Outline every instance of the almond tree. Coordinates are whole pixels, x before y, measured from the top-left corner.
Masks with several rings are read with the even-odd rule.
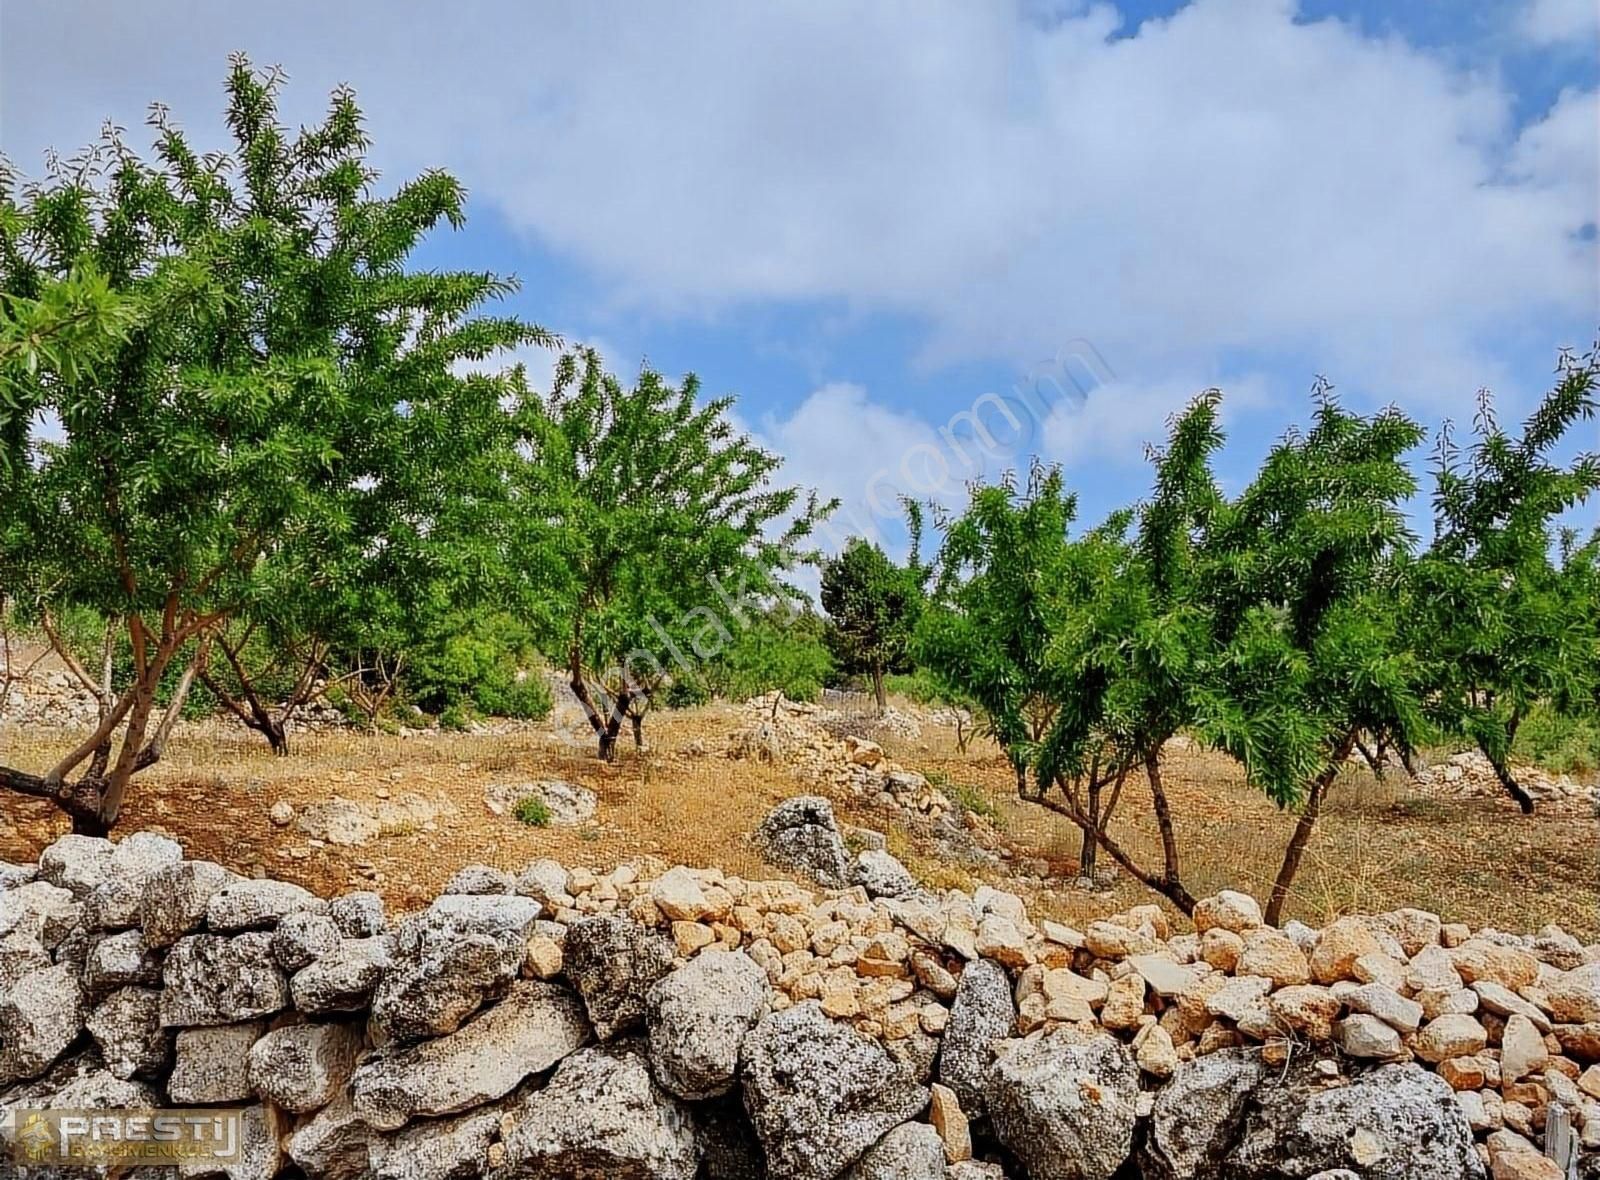
[[[0,191],[0,291],[26,300],[74,274],[101,274],[113,295],[144,311],[97,365],[34,366],[9,387],[12,461],[2,477],[4,565],[21,564],[47,602],[90,608],[124,628],[132,669],[96,729],[42,772],[0,766],[0,787],[54,802],[81,831],[102,832],[115,823],[133,775],[157,761],[177,707],[207,658],[203,637],[275,591],[274,565],[286,557],[376,534],[368,518],[406,509],[406,489],[473,458],[470,424],[498,415],[501,386],[494,378],[457,378],[451,364],[546,336],[512,319],[463,318],[508,286],[489,275],[407,271],[406,257],[427,230],[461,223],[464,193],[451,177],[431,172],[375,198],[359,112],[349,92],[335,92],[325,120],[292,135],[276,118],[277,73],[258,74],[240,57],[227,78],[233,153],[201,156],[159,107],[153,114],[155,158],[142,161],[113,133],[79,162],[55,169],[40,186]],[[36,423],[58,421],[60,438],[39,434]],[[425,535],[431,523],[420,514],[408,526]],[[173,704],[157,717],[162,694]]]
[[[1504,788],[1525,814],[1534,812],[1534,801],[1510,768],[1510,752],[1521,723],[1534,703],[1543,703],[1565,716],[1593,715],[1600,686],[1600,634],[1594,614],[1573,592],[1572,570],[1562,566],[1557,551],[1559,518],[1600,489],[1600,456],[1585,453],[1563,462],[1560,451],[1573,428],[1596,417],[1600,354],[1561,356],[1557,384],[1525,422],[1519,439],[1501,428],[1487,393],[1481,396],[1474,444],[1463,457],[1448,431],[1441,437],[1434,465],[1435,540],[1414,569],[1411,599],[1412,623],[1428,673],[1430,712],[1443,730],[1476,743]]]
[[[614,759],[620,727],[628,721],[640,746],[645,712],[668,679],[687,674],[731,645],[735,630],[750,626],[759,614],[799,595],[785,580],[787,571],[813,556],[805,545],[817,521],[832,507],[772,481],[780,460],[737,431],[730,417],[732,398],[704,400],[693,376],[676,385],[647,368],[630,387],[606,371],[598,354],[586,350],[562,357],[548,397],[524,389],[516,414],[522,435],[508,542],[526,611],[547,640],[547,655],[566,672],[605,761]]]
[[[1420,671],[1401,615],[1406,560],[1413,542],[1404,506],[1417,487],[1405,457],[1425,436],[1420,426],[1393,408],[1365,417],[1342,409],[1327,383],[1317,383],[1315,420],[1305,433],[1292,432],[1272,449],[1250,487],[1218,511],[1207,541],[1205,592],[1218,645],[1195,723],[1201,739],[1237,757],[1251,782],[1281,807],[1299,812],[1266,908],[1269,921],[1277,923],[1283,912],[1327,793],[1363,731],[1384,735],[1403,751],[1413,748],[1425,734]]]

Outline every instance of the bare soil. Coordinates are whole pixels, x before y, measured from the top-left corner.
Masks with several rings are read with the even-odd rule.
[[[464,863],[484,863],[513,870],[543,855],[599,870],[643,854],[754,876],[772,876],[750,849],[748,835],[775,801],[811,789],[783,767],[726,758],[727,736],[745,720],[740,709],[720,705],[650,718],[648,752],[626,751],[608,766],[537,725],[506,734],[393,736],[341,732],[300,736],[289,758],[274,758],[257,735],[215,723],[180,728],[164,761],[136,780],[120,829],[159,828],[181,840],[190,856],[215,860],[247,874],[267,873],[324,892],[373,887],[399,910],[422,904]],[[1474,925],[1529,932],[1554,921],[1586,941],[1600,938],[1600,822],[1592,812],[1569,807],[1524,818],[1508,800],[1441,798],[1394,776],[1381,784],[1365,771],[1350,770],[1333,789],[1287,913],[1317,925],[1341,913],[1419,906]],[[853,800],[835,800],[844,820],[886,832],[890,848],[931,886],[1013,885],[1009,866],[1049,865],[1053,878],[1022,889],[1045,914],[1080,923],[1152,898],[1126,875],[1102,892],[1072,889],[1080,837],[1070,822],[1015,798],[1011,772],[993,745],[956,751],[953,731],[927,724],[920,738],[883,741],[893,759],[927,774],[955,799],[989,817],[1007,846],[1008,860],[979,874],[941,860],[931,845],[909,834],[898,812]],[[1227,886],[1266,894],[1294,820],[1245,784],[1235,764],[1220,755],[1197,751],[1175,754],[1167,771],[1189,890],[1199,897]],[[294,827],[278,828],[268,816],[274,802],[287,801],[298,813],[335,795],[370,806],[415,794],[446,809],[433,824],[400,828],[356,847],[320,846]],[[529,827],[485,807],[484,792],[491,784],[559,777],[594,790],[600,803],[593,822],[577,828]],[[0,859],[30,859],[68,826],[62,817],[40,802],[0,794]],[[1160,851],[1143,782],[1130,781],[1117,816],[1115,833],[1136,855],[1154,865]],[[58,731],[0,730],[0,759],[41,771],[72,739]]]

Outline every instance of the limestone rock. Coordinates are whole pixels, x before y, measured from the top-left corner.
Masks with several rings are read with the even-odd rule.
[[[570,926],[563,948],[564,970],[581,997],[597,1036],[605,1041],[640,1025],[645,1020],[649,990],[673,968],[673,950],[660,935],[627,918],[612,915],[585,919]]]
[[[235,881],[224,886],[211,895],[206,905],[206,923],[209,929],[218,932],[271,929],[287,914],[306,911],[325,912],[327,903],[301,887],[285,882],[264,878]]]
[[[40,853],[38,877],[52,885],[68,890],[81,899],[104,880],[110,871],[115,846],[105,838],[68,834],[60,837]]]
[[[1416,1065],[1389,1065],[1361,1074],[1345,1085],[1328,1086],[1312,1069],[1296,1070],[1285,1084],[1259,1087],[1236,1148],[1228,1155],[1222,1174],[1237,1180],[1274,1180],[1341,1168],[1386,1180],[1482,1180],[1484,1174],[1467,1121],[1447,1084]]]
[[[1548,1005],[1554,1020],[1559,1023],[1580,1024],[1600,1022],[1600,961],[1565,972],[1547,990]]]
[[[1153,1106],[1149,1133],[1142,1155],[1143,1169],[1150,1180],[1204,1180],[1221,1175],[1222,1161],[1237,1136],[1251,1093],[1267,1078],[1269,1070],[1258,1051],[1229,1048],[1181,1063],[1168,1083],[1159,1091]]]
[[[525,897],[446,895],[436,900],[429,910],[403,923],[395,940],[393,960],[373,995],[371,1024],[376,1040],[407,1042],[449,1033],[519,974],[527,941],[540,912],[539,902]]]
[[[289,914],[281,919],[274,930],[271,944],[275,960],[287,972],[297,972],[316,960],[337,950],[344,938],[335,922],[325,914],[306,910]]]
[[[101,939],[92,946],[84,960],[82,978],[85,989],[92,996],[102,995],[116,988],[133,985],[152,986],[161,982],[162,964],[159,955],[147,948],[142,931],[128,930]]]
[[[650,1060],[656,1080],[668,1091],[685,1100],[701,1100],[726,1094],[732,1087],[744,1038],[766,1012],[771,989],[765,972],[743,953],[703,954],[658,981],[647,995],[647,1022]]]
[[[1469,1015],[1448,1014],[1439,1017],[1424,1026],[1413,1041],[1411,1046],[1416,1055],[1426,1061],[1437,1063],[1449,1058],[1471,1055],[1481,1051],[1487,1044],[1487,1033],[1482,1024]]]
[[[238,1023],[277,1013],[291,1002],[288,983],[271,954],[271,934],[264,932],[253,932],[231,937],[207,934],[183,937],[171,948],[163,968],[162,1023],[170,1028]]]
[[[394,1134],[374,1136],[367,1145],[372,1180],[479,1180],[487,1170],[490,1147],[498,1138],[503,1118],[511,1117],[505,1104],[491,1104],[452,1118],[428,1121]]]
[[[391,964],[392,956],[390,939],[384,936],[347,939],[294,974],[290,983],[295,1008],[306,1015],[356,1012],[366,1008]]]
[[[900,861],[887,851],[869,849],[859,853],[850,865],[847,874],[850,884],[864,887],[870,897],[905,897],[917,891],[919,885]]]
[[[346,1093],[342,1093],[314,1115],[298,1125],[285,1144],[286,1154],[310,1177],[320,1180],[370,1180],[370,1147],[374,1133],[354,1110]]]
[[[175,1036],[175,1064],[168,1083],[169,1095],[176,1104],[213,1104],[245,1101],[253,1095],[247,1068],[249,1050],[266,1029],[263,1022],[253,1021],[236,1025],[182,1029]]]
[[[1139,1097],[1139,1072],[1128,1049],[1114,1038],[1104,1035],[1086,1043],[1062,1029],[1039,1038],[1014,1042],[999,1053],[989,1073],[988,1109],[997,1137],[1025,1165],[1032,1180],[1109,1180],[1131,1155]]]
[[[373,1129],[394,1131],[414,1117],[454,1114],[505,1096],[529,1076],[550,1069],[589,1040],[590,1031],[577,998],[565,988],[541,982],[519,981],[496,1003],[453,1032],[435,1039],[374,1054],[357,1067],[349,1083],[355,1110]]]
[[[372,938],[381,934],[385,931],[385,914],[382,899],[375,893],[367,891],[355,891],[333,899],[329,904],[327,914],[344,937],[354,939]]]
[[[1213,928],[1221,928],[1240,935],[1263,926],[1262,913],[1258,903],[1251,896],[1235,891],[1225,890],[1213,897],[1202,899],[1196,904],[1193,919],[1197,934]]]
[[[362,1046],[360,1030],[346,1023],[291,1025],[268,1032],[252,1045],[247,1060],[247,1076],[252,1089],[284,1110],[303,1114],[320,1108],[333,1099],[348,1080]]]
[[[1372,1015],[1357,1013],[1347,1017],[1336,1026],[1338,1041],[1345,1053],[1352,1058],[1387,1060],[1403,1056],[1404,1048],[1400,1035],[1392,1026]]]
[[[183,861],[155,871],[145,881],[139,920],[147,945],[153,948],[168,948],[185,935],[198,931],[202,926],[211,896],[229,883],[238,880],[237,875],[220,865],[205,861]]]
[[[70,1045],[84,1028],[85,1013],[83,992],[70,966],[59,964],[29,972],[0,995],[0,1086],[42,1075]]]
[[[942,1141],[933,1127],[924,1123],[905,1123],[885,1134],[845,1175],[845,1180],[944,1180],[946,1163]]]
[[[156,1076],[165,1068],[170,1055],[169,1036],[160,1024],[160,995],[156,990],[142,987],[124,987],[113,992],[97,1005],[87,1018],[86,1027],[100,1049],[108,1071],[118,1079],[130,1079],[137,1075]]]
[[[977,960],[966,967],[961,976],[944,1035],[939,1065],[939,1081],[953,1091],[969,1117],[983,1117],[987,1112],[985,1101],[988,1073],[992,1060],[991,1045],[1012,1035],[1017,1021],[1017,1010],[1010,982],[1003,968],[988,960]]]
[[[879,1043],[825,1016],[817,1002],[806,1002],[765,1017],[745,1039],[741,1060],[745,1106],[766,1151],[770,1175],[776,1180],[832,1180],[859,1158],[888,1131],[923,1111],[928,1101],[928,1090],[908,1080]]]
[[[844,888],[848,883],[848,862],[831,803],[821,796],[797,796],[783,801],[765,817],[753,835],[755,845],[765,860],[777,867],[802,874],[829,888]]]
[[[89,891],[84,901],[84,921],[94,928],[108,930],[126,929],[138,925],[145,883],[157,871],[182,860],[182,850],[174,840],[152,833],[139,832],[131,834],[115,845],[102,880]]]
[[[516,892],[516,880],[511,874],[491,866],[478,864],[467,866],[457,871],[446,884],[441,893],[449,895],[483,895],[510,894]]]
[[[530,1096],[517,1114],[517,1123],[505,1141],[504,1168],[496,1173],[505,1180],[550,1180],[606,1177],[618,1180],[695,1180],[700,1154],[693,1117],[689,1109],[655,1085],[639,1048],[626,1044],[583,1049],[562,1061],[546,1086]]]

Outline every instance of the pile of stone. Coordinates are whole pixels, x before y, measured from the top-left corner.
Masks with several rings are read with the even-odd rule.
[[[1415,781],[1422,788],[1438,795],[1461,798],[1502,798],[1506,793],[1488,759],[1477,749],[1454,754],[1441,763],[1420,769]],[[1537,802],[1593,806],[1600,798],[1600,783],[1592,775],[1589,782],[1582,782],[1566,774],[1553,774],[1535,767],[1518,766],[1515,771],[1516,782]]]
[[[0,723],[28,728],[92,728],[98,721],[98,701],[75,677],[64,671],[51,669],[36,669],[26,674],[20,674],[13,680],[0,703]]]
[[[1324,930],[1266,928],[1251,898],[1225,893],[1198,907],[1195,933],[1175,934],[1154,905],[1075,929],[1030,917],[1020,898],[995,890],[930,894],[884,851],[847,856],[823,799],[789,801],[756,835],[766,855],[833,884],[822,891],[642,859],[601,873],[542,859],[517,872],[467,866],[425,910],[392,920],[370,892],[324,900],[288,883],[239,877],[157,835],[59,839],[31,866],[0,865],[0,1140],[19,1107],[245,1106],[246,1161],[206,1175],[321,1178],[620,1177],[635,1180],[1112,1180],[1112,1176],[1442,1180],[1563,1176],[1544,1148],[1569,1154],[1584,1180],[1600,1176],[1600,953],[1551,927],[1529,938],[1468,929],[1418,911],[1342,919]],[[1544,1144],[1546,1122],[1575,1129],[1573,1142]]]
[[[892,762],[878,743],[851,732],[837,737],[830,712],[808,703],[770,695],[753,699],[745,706],[751,722],[733,733],[728,746],[729,757],[789,765],[802,781],[896,808],[935,821],[957,814],[953,802],[918,772]]]

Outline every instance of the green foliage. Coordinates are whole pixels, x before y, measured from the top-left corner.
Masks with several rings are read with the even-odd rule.
[[[464,364],[549,335],[519,322],[474,314],[511,287],[490,275],[409,271],[406,259],[428,231],[462,224],[465,193],[450,176],[430,172],[375,198],[361,117],[349,92],[335,92],[324,120],[293,134],[277,120],[278,74],[259,74],[237,57],[227,82],[232,154],[200,155],[159,107],[153,160],[142,160],[112,132],[82,166],[31,188],[0,184],[0,278],[13,350],[45,361],[7,364],[5,451],[12,459],[0,474],[0,567],[22,592],[123,620],[133,656],[133,682],[121,685],[99,738],[39,780],[9,771],[9,783],[56,800],[86,827],[113,823],[132,773],[159,757],[160,729],[152,726],[154,690],[185,664],[199,664],[205,633],[235,617],[297,637],[363,624],[372,610],[403,619],[412,590],[432,595],[471,576],[494,552],[486,519],[500,496],[509,438],[499,379],[462,372]],[[33,330],[18,347],[16,325],[65,289],[64,302],[96,309],[81,322],[99,330],[82,363],[63,363]],[[41,413],[58,419],[64,438],[47,442],[32,430]],[[67,791],[64,776],[88,763],[83,781]],[[113,760],[98,751],[118,733],[122,743]]]
[[[1534,804],[1511,775],[1508,761],[1522,725],[1537,707],[1571,719],[1593,719],[1600,690],[1600,597],[1595,576],[1595,543],[1579,548],[1556,532],[1559,517],[1600,489],[1600,457],[1586,453],[1567,463],[1557,456],[1571,429],[1596,417],[1600,354],[1561,356],[1557,384],[1526,421],[1519,439],[1502,430],[1487,395],[1480,400],[1474,443],[1464,461],[1448,430],[1441,436],[1434,466],[1435,541],[1411,571],[1408,623],[1427,643],[1422,649],[1431,717],[1446,734],[1473,740],[1494,765],[1505,789],[1529,812]]]
[[[438,712],[456,703],[466,703],[484,715],[539,720],[548,715],[553,705],[549,687],[540,673],[543,661],[537,649],[535,634],[518,618],[502,610],[451,611],[440,618],[412,650],[403,678],[407,698],[428,712]]]
[[[512,549],[521,596],[540,623],[551,660],[566,670],[606,757],[611,757],[623,718],[639,719],[672,675],[694,676],[697,664],[724,653],[753,618],[797,593],[785,582],[786,572],[810,556],[803,546],[827,506],[771,481],[780,461],[733,427],[730,398],[703,400],[693,376],[676,386],[648,369],[629,387],[604,370],[599,356],[590,351],[562,357],[548,398],[523,390],[515,415],[523,436],[514,484]]]
[[[459,702],[449,706],[439,714],[438,723],[441,730],[458,733],[468,731],[476,719],[469,704]]]
[[[815,702],[833,673],[833,662],[823,639],[824,623],[810,608],[796,610],[785,604],[752,616],[749,625],[736,631],[729,646],[705,662],[701,677],[710,692],[726,699],[743,700],[777,690],[791,700]]]
[[[821,603],[828,616],[825,641],[839,671],[866,674],[871,678],[880,711],[886,704],[885,675],[895,672],[909,672],[914,666],[912,656],[913,639],[922,610],[927,572],[920,564],[917,552],[922,520],[915,505],[907,505],[912,515],[913,554],[905,567],[891,561],[881,547],[862,538],[852,537],[838,556],[822,562]]]
[[[549,807],[543,798],[537,795],[528,795],[518,800],[513,810],[514,817],[525,825],[535,827],[548,827],[553,820]]]
[[[1552,772],[1576,775],[1592,775],[1600,770],[1600,719],[1593,714],[1573,716],[1540,702],[1531,708],[1519,728],[1512,750],[1515,761],[1539,766]]]

